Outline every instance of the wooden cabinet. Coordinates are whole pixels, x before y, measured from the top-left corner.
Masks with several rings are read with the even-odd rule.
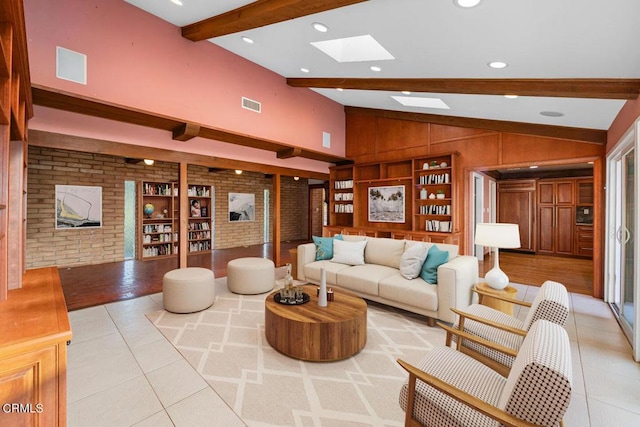
[[[50,267],[26,271],[22,288],[9,291],[9,298],[5,301],[0,302],[0,331],[0,401],[3,406],[0,412],[0,426],[29,426],[66,426],[66,382],[67,342],[72,339],[71,329],[57,268]]]
[[[575,216],[575,180],[539,180],[538,185],[538,231],[537,235],[538,243],[537,251],[540,253],[573,255]]]
[[[575,232],[575,254],[579,256],[592,257],[593,255],[593,226],[581,225],[577,225]]]
[[[455,196],[453,183],[455,178],[453,174],[454,167],[453,162],[457,159],[452,155],[446,156],[414,159],[413,166],[414,172],[414,211],[413,230],[418,231],[450,233],[457,229],[454,219]]]
[[[536,181],[532,179],[524,179],[522,180],[511,180],[498,182],[498,222],[505,223],[513,223],[518,224],[519,228],[521,245],[520,250],[526,251],[535,252],[536,248],[535,232],[536,228]]]
[[[212,248],[212,219],[213,215],[212,190],[211,186],[189,184],[188,189],[189,210],[190,214],[188,224],[188,254],[210,252]]]
[[[330,168],[330,202],[329,206],[330,212],[329,224],[337,226],[353,226],[354,198],[354,191],[353,168],[350,164],[346,166],[336,166]]]
[[[138,251],[138,259],[154,259],[161,257],[173,256],[178,254],[179,205],[178,200],[178,187],[172,183],[160,182],[140,182],[138,192],[138,224],[139,228]]]

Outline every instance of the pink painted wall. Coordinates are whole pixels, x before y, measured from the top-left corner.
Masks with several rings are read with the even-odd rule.
[[[194,43],[181,37],[180,29],[119,0],[61,0],[54,2],[43,0],[24,0],[32,83],[151,112],[342,156],[345,151],[345,114],[342,106],[308,89],[288,87],[284,78],[206,41]],[[56,78],[56,45],[87,55],[87,86]],[[67,119],[61,117],[52,110],[36,108],[36,117],[30,122],[30,128],[44,130],[53,125],[64,132]],[[221,146],[210,141],[201,141],[186,145],[185,151],[202,150],[210,154]],[[263,103],[261,114],[240,108],[242,95]],[[169,137],[150,132],[140,144],[176,144]],[[331,149],[322,148],[322,131],[331,133]],[[264,151],[249,149],[248,155],[257,161],[264,161]],[[108,139],[109,127],[101,126],[99,138]],[[311,162],[325,172],[327,163]],[[286,166],[293,167],[301,159],[290,159]],[[81,126],[75,118],[70,118],[70,127]],[[235,149],[228,155],[235,159]],[[245,151],[234,146],[239,153]]]
[[[606,152],[609,153],[616,145],[632,125],[640,116],[640,97],[635,100],[628,100],[618,114],[608,130],[607,135],[607,143]]]

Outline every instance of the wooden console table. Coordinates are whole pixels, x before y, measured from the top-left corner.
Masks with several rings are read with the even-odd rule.
[[[304,290],[310,297],[310,302],[300,305],[286,305],[275,302],[274,297],[279,291],[275,291],[265,299],[265,332],[268,343],[276,350],[286,355],[297,359],[322,362],[341,360],[357,353],[365,346],[367,335],[367,304],[363,299],[342,291],[334,291],[334,300],[329,302],[327,307],[319,307],[317,303],[317,287],[312,285],[305,285]]]
[[[57,267],[28,270],[23,277],[22,288],[9,291],[7,300],[0,303],[0,402],[3,406],[0,410],[0,425],[6,426],[29,425],[52,426],[66,426],[66,381],[67,343],[72,337],[71,329]]]

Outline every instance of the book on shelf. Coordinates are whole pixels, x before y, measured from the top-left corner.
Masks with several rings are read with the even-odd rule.
[[[452,232],[452,225],[451,221],[428,220],[425,220],[425,231],[444,232]]]

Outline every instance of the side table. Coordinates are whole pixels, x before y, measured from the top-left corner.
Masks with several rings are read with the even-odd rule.
[[[513,317],[513,304],[503,300],[479,294],[479,303],[503,312]],[[500,290],[492,288],[486,282],[481,282],[476,285],[477,289],[491,295],[513,299],[515,299],[518,291],[516,288],[509,286]]]

